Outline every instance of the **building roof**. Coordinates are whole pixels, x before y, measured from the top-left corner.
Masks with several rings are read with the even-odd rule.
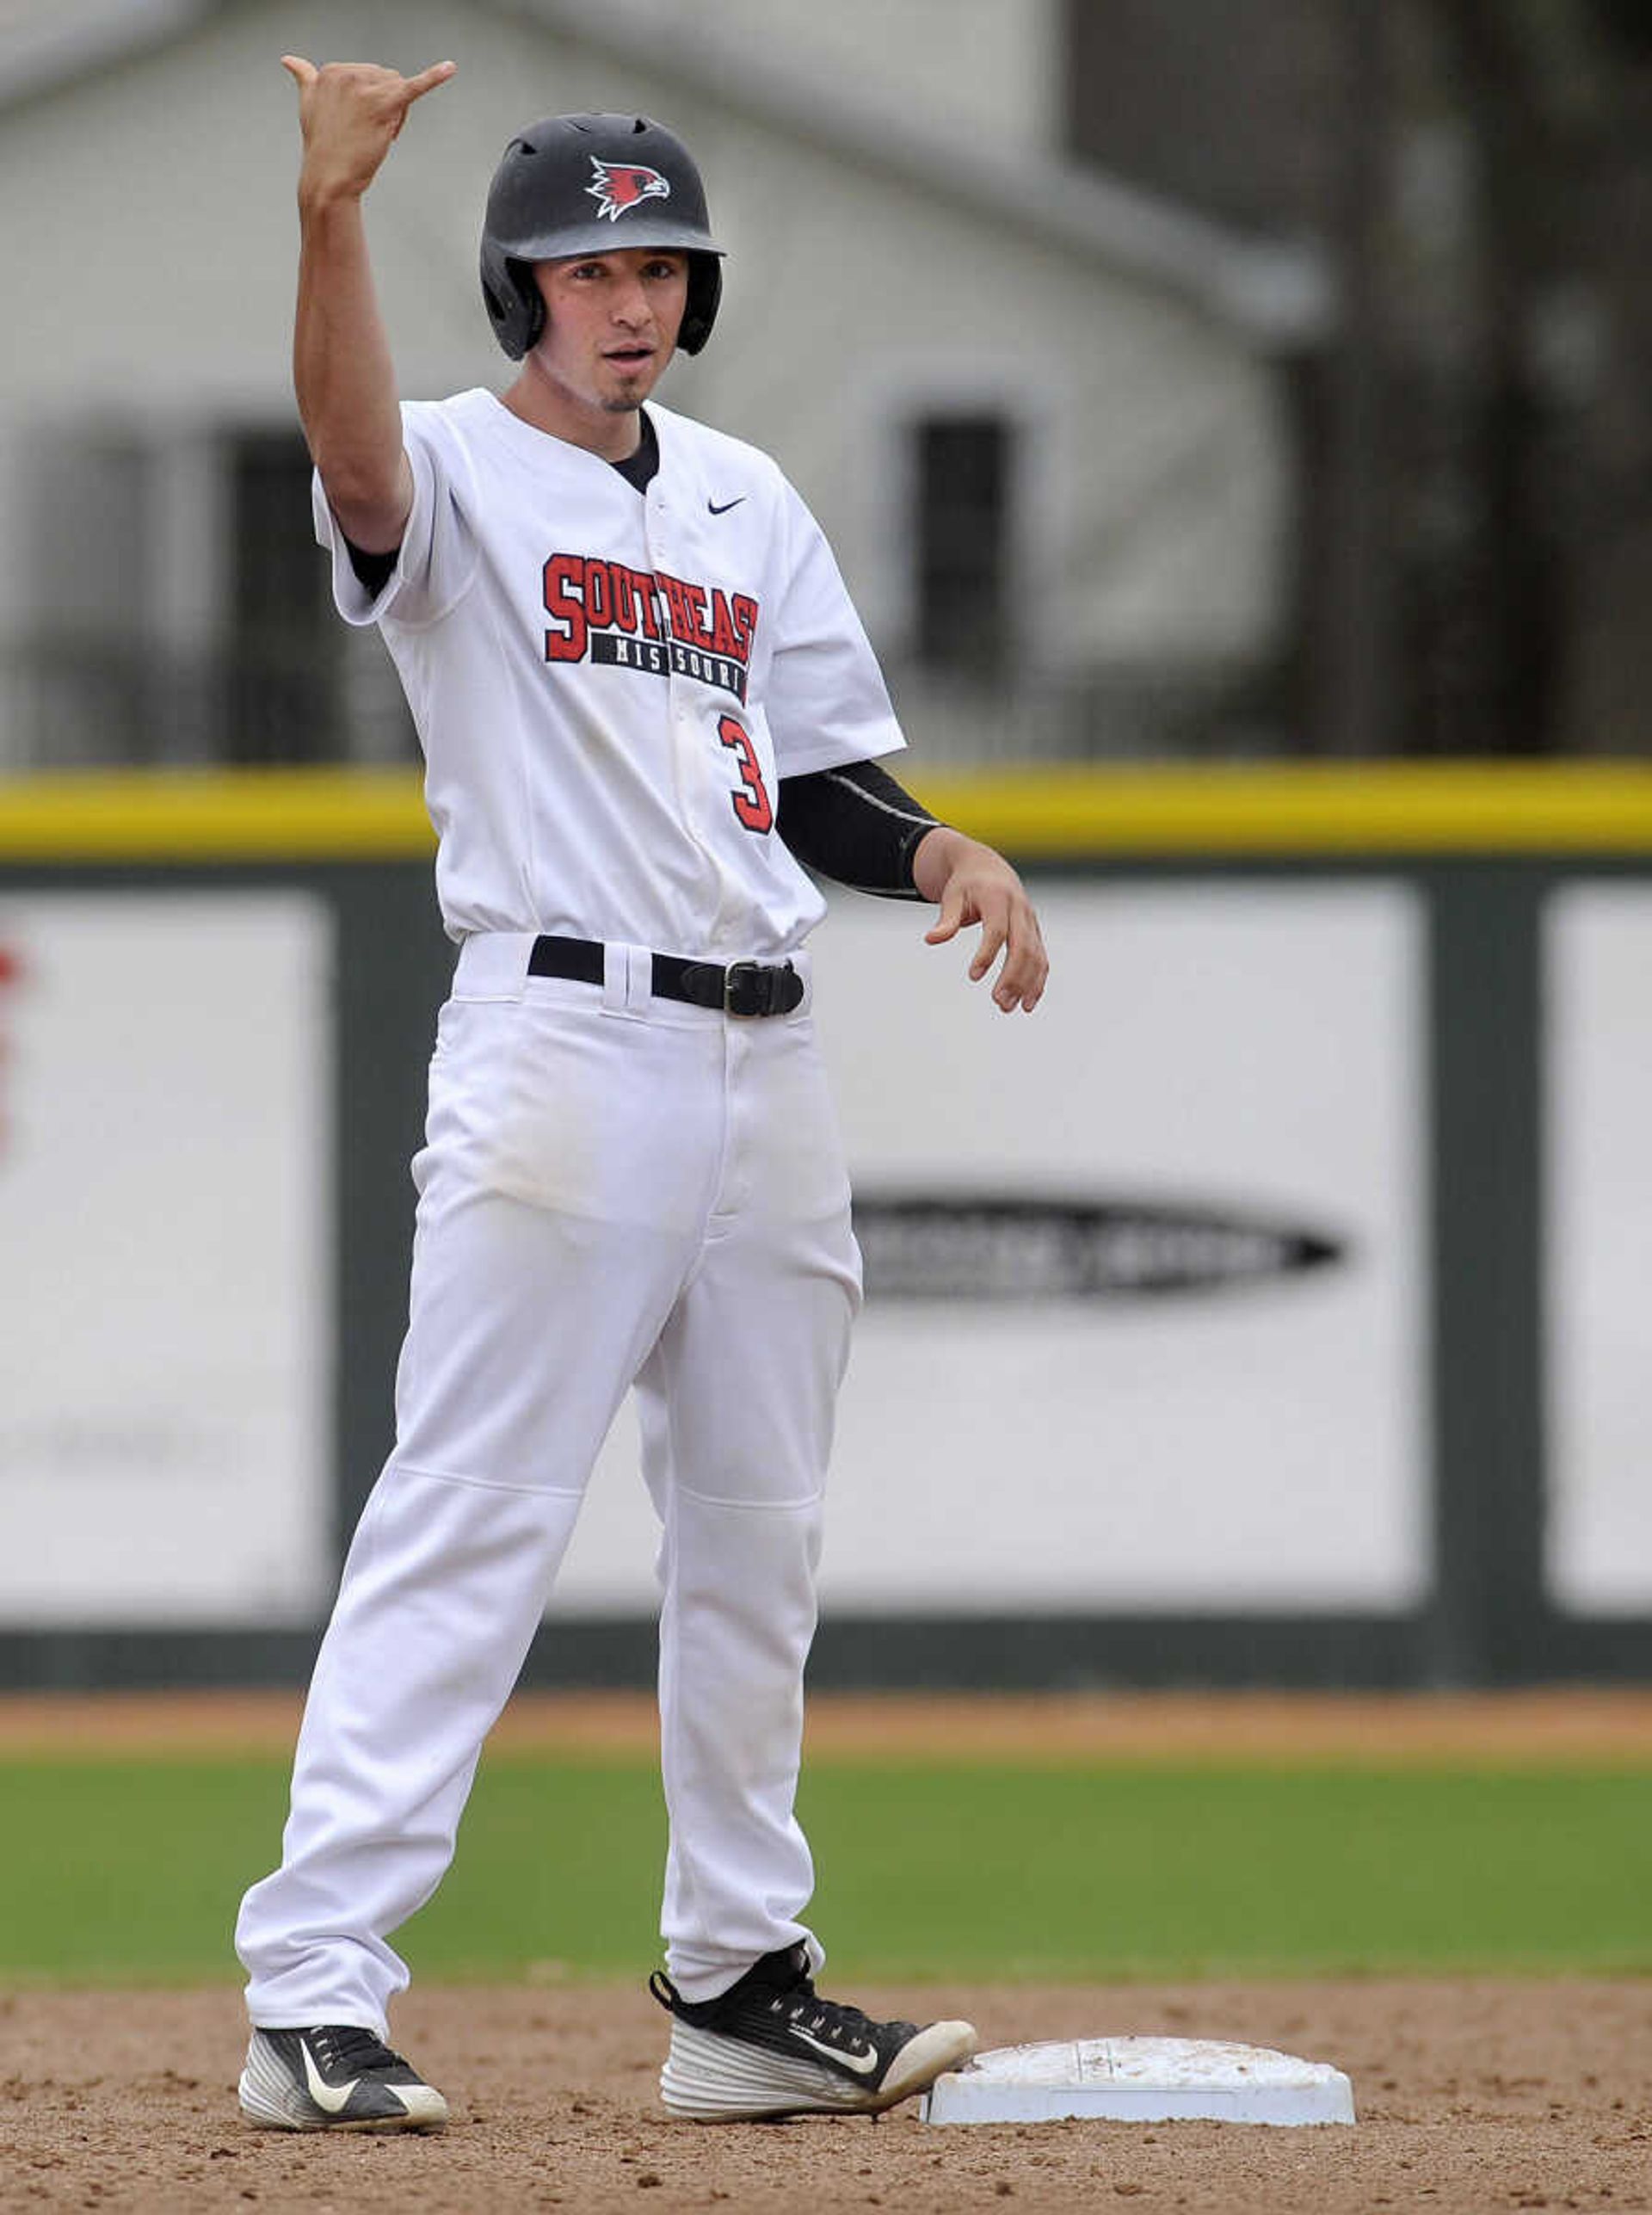
[[[1000,150],[890,102],[873,84],[854,88],[801,73],[673,0],[608,0],[600,11],[583,0],[472,0],[498,15],[535,25],[631,68],[670,77],[771,127],[781,137],[840,157],[860,173],[886,175],[892,188],[921,193],[976,212],[999,230],[1020,232],[1169,291],[1270,347],[1306,346],[1324,336],[1335,316],[1335,286],[1328,256],[1317,244],[1244,234],[1081,164],[1020,146]],[[181,38],[245,0],[0,0],[0,114]]]

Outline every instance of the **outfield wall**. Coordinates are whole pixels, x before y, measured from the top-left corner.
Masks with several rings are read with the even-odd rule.
[[[817,1676],[855,1683],[1242,1680],[1396,1684],[1652,1673],[1652,1509],[1641,1472],[1650,1360],[1642,1267],[1652,1230],[1652,776],[1635,768],[1076,771],[924,784],[932,805],[1012,851],[1036,879],[1057,968],[1037,1018],[1001,1019],[903,908],[841,895],[815,942],[818,1003],[854,1171],[869,1292],[842,1407]],[[0,785],[0,1682],[287,1679],[303,1671],[349,1523],[387,1446],[425,1057],[450,955],[433,916],[428,825],[406,776],[283,774]],[[626,1417],[609,1444],[531,1674],[546,1680],[638,1680],[650,1669],[652,1535]]]

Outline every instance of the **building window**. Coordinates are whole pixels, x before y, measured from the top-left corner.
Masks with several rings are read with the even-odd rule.
[[[0,636],[0,768],[142,762],[300,763],[338,759],[397,763],[416,758],[416,739],[391,662],[376,634],[349,632],[331,610],[328,562],[313,540],[310,458],[297,429],[241,426],[192,429],[86,423],[34,437],[20,472],[24,591]]]
[[[300,434],[286,430],[241,432],[227,446],[232,581],[227,618],[230,647],[224,749],[229,760],[249,762],[332,759],[345,751],[339,722],[336,641],[330,614],[327,565],[316,546],[311,522],[311,460]]]
[[[920,660],[931,669],[979,678],[1000,676],[1009,663],[1012,645],[1009,607],[1013,436],[1010,425],[1000,416],[972,413],[920,419],[915,431],[915,642]]]
[[[417,741],[393,666],[377,633],[346,627],[333,609],[329,560],[316,544],[312,517],[312,464],[301,433],[294,429],[242,429],[226,438],[232,597],[225,614],[227,653],[224,739],[228,759],[247,762],[398,762],[417,759]]]

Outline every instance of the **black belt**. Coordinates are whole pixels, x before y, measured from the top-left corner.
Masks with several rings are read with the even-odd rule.
[[[804,983],[791,961],[772,966],[746,960],[725,966],[656,952],[650,955],[652,995],[748,1018],[789,1014],[804,998]],[[533,942],[527,966],[531,975],[556,977],[601,985],[605,980],[605,947],[601,942],[556,935],[539,935]]]

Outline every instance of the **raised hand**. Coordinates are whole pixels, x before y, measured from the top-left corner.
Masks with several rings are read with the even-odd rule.
[[[299,55],[284,55],[281,63],[297,83],[305,152],[300,191],[306,195],[360,197],[372,182],[414,102],[453,76],[457,65],[452,60],[441,61],[412,77],[369,64],[331,63],[318,67]]]

